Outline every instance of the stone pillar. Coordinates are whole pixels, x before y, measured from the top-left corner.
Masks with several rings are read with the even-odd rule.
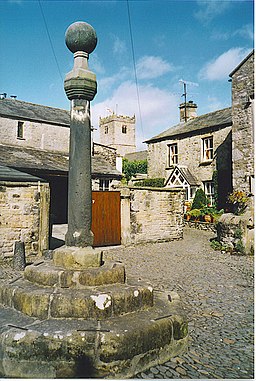
[[[70,51],[74,53],[74,66],[71,72],[66,75],[64,86],[68,98],[71,102],[70,141],[69,164],[68,206],[68,230],[65,239],[66,246],[85,247],[92,246],[93,242],[93,234],[91,231],[91,213],[92,208],[91,183],[91,131],[90,108],[90,102],[94,97],[97,91],[96,75],[88,69],[88,63],[89,54],[95,49],[97,42],[97,36],[92,26],[84,22],[76,22],[69,27],[66,32],[66,44]]]

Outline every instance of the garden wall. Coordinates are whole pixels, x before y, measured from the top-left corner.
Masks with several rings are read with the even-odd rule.
[[[253,219],[251,216],[251,212],[249,211],[240,216],[229,213],[223,214],[220,218],[216,226],[217,234],[217,239],[223,247],[223,249],[240,254],[253,254],[254,248],[254,226]]]
[[[25,243],[25,248],[26,256],[41,254],[44,250],[48,249],[49,239],[49,207],[50,193],[49,184],[21,182],[23,183],[9,182],[0,182],[0,257],[11,257],[13,254],[13,249],[15,241],[21,241]]]
[[[185,193],[182,189],[153,188],[145,187],[131,187],[129,188],[124,188],[121,192],[122,233],[122,244],[134,244],[150,242],[154,242],[169,241],[183,238],[183,228],[184,224],[183,220]]]

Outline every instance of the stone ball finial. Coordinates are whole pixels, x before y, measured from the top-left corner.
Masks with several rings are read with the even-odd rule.
[[[97,44],[97,36],[95,31],[93,27],[89,24],[85,22],[80,21],[74,23],[69,26],[66,32],[65,37],[65,41],[68,48],[73,54],[78,51],[82,51],[90,54],[94,50]]]

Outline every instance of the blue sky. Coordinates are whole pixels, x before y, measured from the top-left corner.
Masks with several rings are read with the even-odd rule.
[[[73,65],[73,55],[66,47],[64,39],[65,32],[69,25],[76,21],[86,21],[95,28],[98,38],[98,44],[94,52],[90,55],[89,66],[96,73],[98,84],[98,92],[92,103],[92,124],[97,129],[99,117],[109,115],[107,108],[124,115],[136,115],[137,149],[145,149],[144,141],[180,122],[178,105],[182,102],[183,87],[179,80],[182,79],[197,85],[188,85],[188,100],[192,100],[198,104],[198,115],[231,106],[231,86],[228,75],[253,48],[253,1],[219,0],[200,1],[196,0],[129,0],[129,6],[135,62],[133,60],[127,1],[123,0],[111,1],[54,1],[2,0],[0,4],[0,46],[1,50],[0,73],[0,93],[6,92],[8,96],[16,95],[19,100],[61,108],[69,109],[69,103],[63,89],[63,80]],[[135,82],[134,64],[136,68],[138,89]],[[94,139],[98,141],[98,130]]]

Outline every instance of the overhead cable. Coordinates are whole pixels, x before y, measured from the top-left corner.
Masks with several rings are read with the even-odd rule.
[[[140,98],[137,73],[135,58],[135,52],[133,38],[131,23],[131,18],[129,4],[129,0],[126,0],[127,6],[128,17],[129,27],[130,37],[131,43],[132,55],[134,71],[135,82],[136,88],[138,105],[140,121],[143,139],[144,141],[144,136],[142,119],[141,112]]]
[[[63,81],[63,77],[58,63],[57,56],[56,56],[54,47],[52,41],[47,24],[46,20],[41,3],[41,0],[38,0],[38,2],[42,16],[46,30],[50,44],[55,61],[55,62],[57,66],[58,71],[61,78],[62,83]]]

